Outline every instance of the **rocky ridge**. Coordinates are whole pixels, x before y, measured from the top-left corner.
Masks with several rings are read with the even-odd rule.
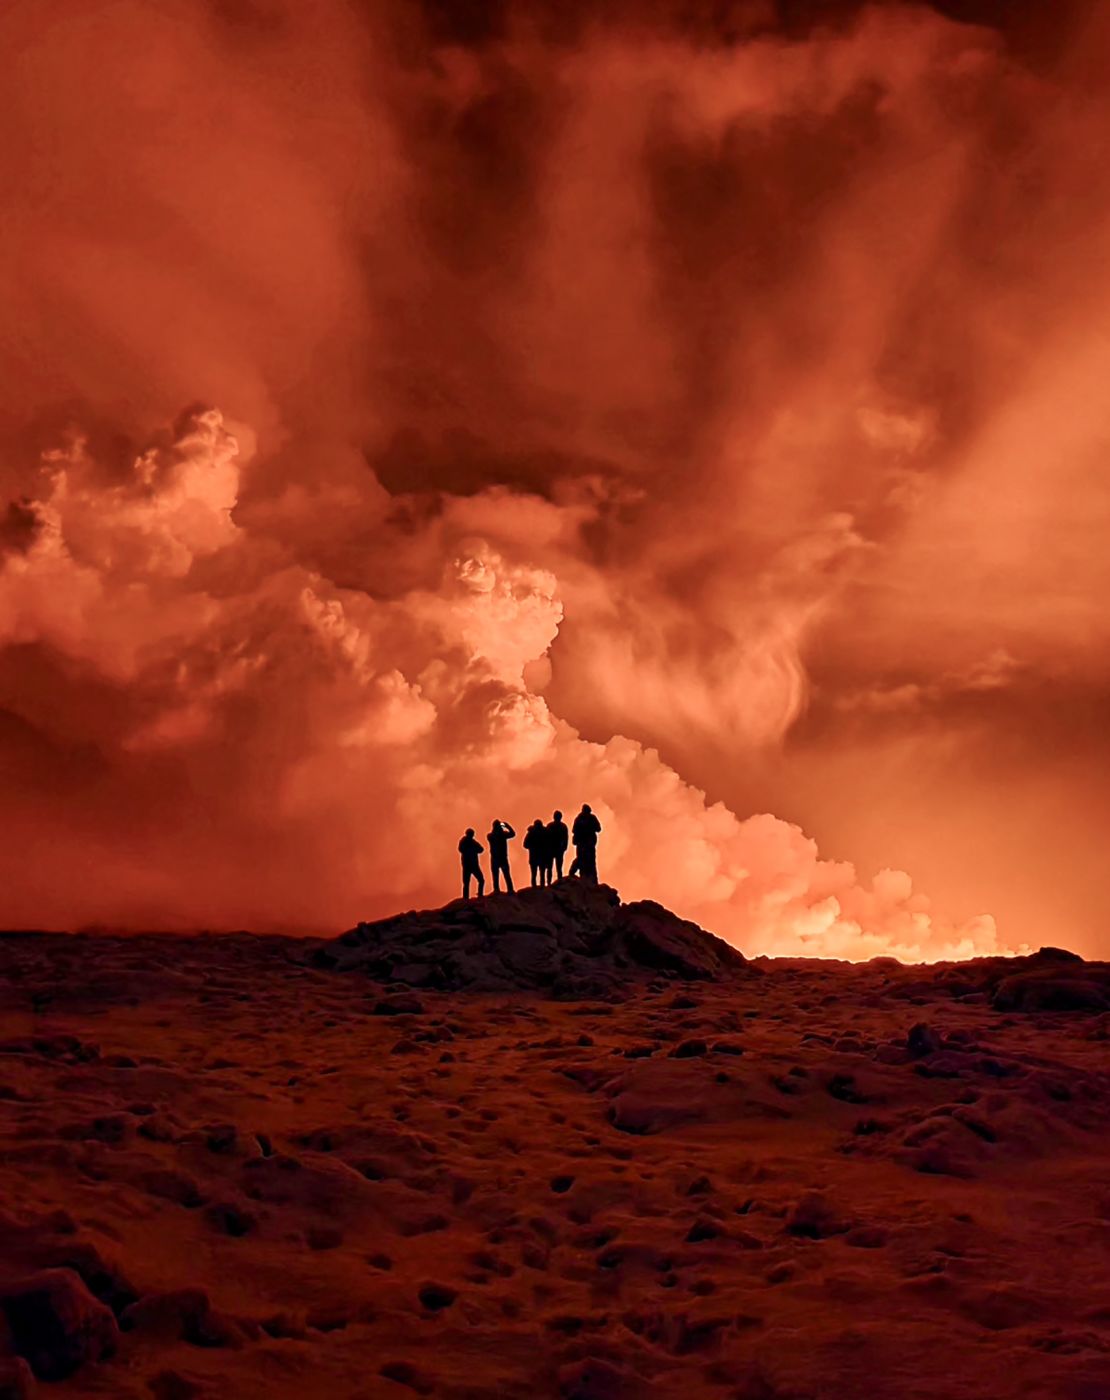
[[[412,912],[356,926],[337,939],[316,945],[309,954],[314,967],[362,971],[377,979],[416,988],[485,991],[540,990],[559,998],[609,995],[658,976],[688,981],[722,980],[753,968],[736,948],[652,901],[623,902],[611,887],[567,879],[549,887],[450,903],[440,910]]]

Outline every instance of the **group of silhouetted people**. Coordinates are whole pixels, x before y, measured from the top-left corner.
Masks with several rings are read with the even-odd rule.
[[[600,822],[588,804],[584,804],[569,830],[560,811],[556,810],[551,821],[545,824],[541,818],[536,818],[525,833],[522,844],[528,854],[532,887],[547,886],[564,875],[564,861],[571,842],[576,852],[567,874],[596,882],[598,878],[596,856],[598,835],[602,830]],[[509,823],[496,818],[487,835],[493,891],[500,894],[502,877],[506,892],[512,894],[514,889],[509,862],[508,842],[516,838],[516,831]],[[468,828],[458,845],[461,858],[463,897],[469,899],[472,879],[476,884],[478,897],[484,894],[485,878],[479,858],[485,849],[478,841],[472,828]]]

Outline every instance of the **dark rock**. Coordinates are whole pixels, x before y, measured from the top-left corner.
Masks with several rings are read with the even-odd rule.
[[[641,1375],[626,1368],[622,1368],[603,1358],[588,1357],[561,1367],[558,1373],[558,1394],[562,1400],[633,1400],[648,1393],[646,1379]]]
[[[78,1275],[70,1269],[47,1269],[0,1288],[0,1306],[13,1352],[27,1361],[36,1377],[49,1381],[63,1380],[87,1362],[96,1362],[114,1353],[118,1340],[118,1328],[113,1313],[90,1293]]]
[[[152,1195],[175,1202],[187,1208],[195,1208],[203,1204],[203,1198],[196,1182],[186,1174],[170,1169],[156,1169],[145,1172],[141,1179],[143,1187]]]
[[[630,981],[644,982],[662,973],[671,978],[712,980],[755,971],[735,948],[649,900],[623,905],[613,889],[579,880],[565,880],[554,886],[520,891],[510,896],[454,902],[440,910],[406,914],[357,926],[329,944],[316,945],[306,956],[313,965],[343,971],[357,970],[383,981],[451,990],[539,990],[556,997],[581,1000],[616,996]],[[424,1005],[414,997],[399,995],[378,1002],[372,1009],[375,1015],[420,1014]]]
[[[691,1058],[704,1056],[708,1051],[707,1043],[700,1039],[690,1039],[682,1042],[670,1052],[670,1058]]]
[[[382,1378],[411,1390],[420,1395],[427,1395],[432,1393],[435,1387],[431,1377],[408,1361],[397,1360],[384,1363],[378,1372]]]
[[[639,901],[626,906],[619,906],[617,921],[618,937],[624,951],[634,965],[647,970],[666,970],[688,980],[711,980],[735,971],[745,963],[743,956],[733,947],[689,921],[680,919],[653,901]]]
[[[377,1002],[370,1013],[376,1016],[417,1015],[424,1014],[424,1005],[417,997],[400,994]]]
[[[858,1087],[854,1075],[843,1073],[836,1073],[831,1076],[826,1085],[826,1089],[830,1096],[844,1102],[854,1104],[860,1104],[867,1101],[866,1096]]]
[[[252,1232],[257,1226],[257,1217],[251,1212],[242,1208],[234,1202],[221,1202],[210,1205],[205,1212],[205,1218],[217,1231],[235,1238],[240,1238]]]
[[[563,1076],[580,1085],[589,1092],[594,1092],[610,1080],[613,1076],[612,1071],[590,1065],[575,1065],[564,1068],[561,1072]]]
[[[1071,972],[1069,964],[1069,972],[1025,972],[1003,979],[995,990],[991,1004],[998,1010],[1032,1012],[1065,1011],[1104,1011],[1110,1008],[1110,973],[1100,975],[1096,972],[1080,975]]]
[[[132,1283],[115,1262],[106,1259],[92,1241],[75,1236],[76,1224],[63,1212],[56,1212],[51,1216],[18,1230],[5,1229],[0,1247],[0,1255],[9,1273],[31,1273],[46,1269],[66,1269],[76,1273],[92,1295],[117,1315],[139,1296]]]
[[[30,1400],[35,1390],[34,1375],[26,1361],[20,1356],[0,1358],[0,1400]]]
[[[457,1290],[445,1284],[433,1282],[427,1282],[420,1287],[418,1294],[421,1305],[429,1311],[438,1312],[450,1306],[456,1301],[458,1294]]]
[[[167,1369],[159,1372],[149,1382],[149,1388],[155,1400],[192,1400],[203,1393],[200,1385],[176,1371]]]
[[[207,1294],[203,1289],[195,1288],[148,1294],[124,1311],[120,1324],[126,1332],[132,1330],[163,1340],[182,1340],[194,1346],[213,1348],[239,1345],[243,1337],[234,1323],[212,1308]]]
[[[809,1192],[798,1201],[788,1219],[786,1228],[790,1234],[804,1238],[823,1239],[832,1235],[846,1233],[849,1227],[820,1192]]]
[[[938,1033],[925,1022],[919,1022],[912,1027],[907,1036],[907,1047],[911,1055],[915,1057],[922,1057],[940,1051],[942,1047],[942,1040]]]
[[[234,1153],[238,1143],[238,1130],[234,1124],[225,1123],[207,1126],[204,1130],[206,1146],[213,1153],[224,1155]]]
[[[968,1067],[966,1058],[957,1053],[949,1051],[943,1051],[928,1055],[914,1064],[913,1068],[915,1073],[924,1078],[959,1078],[966,1073]]]

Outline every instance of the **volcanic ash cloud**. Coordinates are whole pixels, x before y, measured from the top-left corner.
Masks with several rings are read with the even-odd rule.
[[[215,410],[196,410],[119,478],[94,461],[79,439],[45,457],[30,495],[11,514],[0,586],[7,702],[40,745],[75,757],[65,792],[43,779],[21,795],[32,817],[24,844],[9,842],[2,919],[6,922],[296,925],[338,923],[452,895],[458,831],[500,813],[521,828],[534,815],[589,800],[602,819],[604,876],[628,897],[652,897],[753,951],[939,958],[998,950],[988,916],[957,928],[936,916],[905,874],[887,871],[865,886],[850,865],[823,861],[801,830],[766,813],[741,819],[688,784],[652,750],[625,736],[589,743],[555,713],[525,677],[540,674],[563,617],[557,575],[472,533],[479,503],[435,523],[432,543],[385,524],[368,547],[389,554],[440,552],[437,581],[384,598],[336,584],[235,521],[242,465],[235,440]],[[32,866],[43,823],[55,831],[49,883]],[[502,493],[488,503],[503,512],[543,510],[543,503]]]

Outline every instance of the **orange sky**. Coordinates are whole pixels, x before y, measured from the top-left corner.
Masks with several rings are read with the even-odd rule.
[[[0,230],[0,470],[9,509],[0,571],[0,925],[324,928],[453,896],[458,832],[592,802],[605,824],[601,872],[628,896],[652,896],[755,951],[934,957],[1048,942],[1110,954],[1103,864],[1110,817],[1107,710],[1110,211],[1107,23],[1098,6],[961,4],[510,5],[199,0],[159,4],[12,0],[0,16],[0,161],[9,206]]]

